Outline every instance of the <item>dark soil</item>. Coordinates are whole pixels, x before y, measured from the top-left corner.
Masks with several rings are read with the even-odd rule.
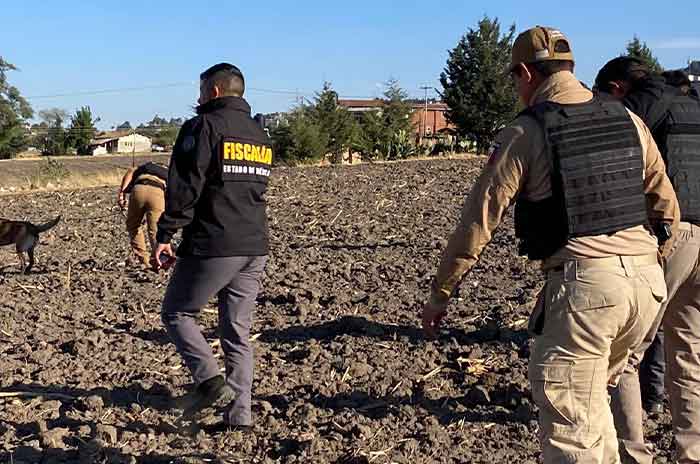
[[[158,313],[168,275],[131,270],[125,266],[128,250],[122,215],[115,209],[113,189],[4,196],[0,216],[42,221],[62,213],[64,222],[41,237],[35,274],[20,276],[11,248],[0,249],[0,392],[34,392],[36,397],[0,397],[0,463],[202,463],[206,462],[363,463],[536,463],[538,458],[536,411],[531,401],[526,375],[528,353],[527,319],[543,277],[536,267],[516,255],[510,215],[463,286],[438,341],[425,341],[417,319],[441,252],[456,221],[462,203],[481,167],[480,160],[445,160],[336,168],[277,169],[269,197],[273,246],[254,327],[257,368],[254,387],[254,430],[250,433],[222,430],[213,419],[197,426],[179,427],[169,399],[185,392],[191,380],[162,327]],[[665,459],[672,443],[667,415],[650,426],[651,438]],[[203,330],[212,343],[217,339],[215,307],[212,303],[202,314]]]

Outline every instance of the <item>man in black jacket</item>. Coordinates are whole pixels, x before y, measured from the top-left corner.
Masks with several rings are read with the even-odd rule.
[[[243,99],[244,79],[240,69],[222,62],[201,73],[198,115],[184,124],[178,136],[171,160],[166,197],[166,208],[158,224],[157,247],[154,256],[155,266],[161,266],[172,259],[173,252],[169,244],[177,230],[183,229],[177,262],[163,302],[162,319],[170,336],[191,372],[196,386],[194,391],[182,405],[185,419],[197,419],[208,407],[228,405],[223,421],[230,426],[247,427],[251,426],[251,392],[253,372],[253,352],[249,339],[255,302],[268,253],[268,229],[264,196],[270,174],[272,151],[268,136],[250,116],[250,105]],[[218,296],[219,327],[227,377],[222,377],[216,360],[196,321],[199,311],[214,294]]]
[[[663,338],[651,345],[651,350],[664,344],[666,359],[666,386],[669,392],[679,463],[700,463],[700,322],[700,163],[700,101],[695,94],[688,95],[678,86],[671,85],[661,76],[653,76],[638,59],[630,57],[620,57],[610,61],[600,71],[596,79],[596,88],[619,99],[648,125],[666,163],[668,175],[672,182],[677,195],[681,211],[681,221],[678,234],[665,260],[665,278],[668,289],[668,300],[662,309],[663,323]],[[630,369],[612,395],[612,407],[622,447],[629,454],[622,462],[652,463],[652,454],[644,443],[643,434],[639,381]],[[662,400],[663,384],[648,388],[653,379],[647,379],[647,402]],[[647,362],[658,370],[659,363],[651,352],[647,352]],[[655,333],[653,329],[644,340],[648,347]]]

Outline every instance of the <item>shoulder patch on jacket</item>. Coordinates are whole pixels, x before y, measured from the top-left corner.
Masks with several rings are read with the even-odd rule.
[[[188,152],[195,148],[196,143],[196,139],[193,136],[189,135],[183,138],[181,147],[183,152]]]

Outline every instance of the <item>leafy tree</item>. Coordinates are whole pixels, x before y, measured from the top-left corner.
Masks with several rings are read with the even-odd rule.
[[[358,136],[358,124],[352,114],[345,108],[338,104],[338,95],[332,88],[330,83],[325,82],[321,91],[317,93],[313,103],[295,108],[271,133],[277,158],[292,163],[315,161],[322,159],[326,154],[332,154],[334,159],[338,159],[343,153],[349,150],[354,146]]]
[[[447,119],[457,127],[459,135],[475,141],[478,154],[486,153],[497,132],[515,116],[518,102],[510,80],[503,72],[510,61],[515,28],[512,24],[506,34],[501,34],[501,27],[497,18],[491,19],[486,16],[478,24],[476,29],[470,28],[454,49],[450,51],[446,66],[440,77],[440,81],[443,88],[442,97],[448,106]]]
[[[78,155],[90,155],[89,145],[95,134],[96,130],[94,124],[98,120],[93,120],[92,112],[89,106],[84,106],[78,110],[71,118],[71,125],[68,132],[67,139],[67,145],[76,149]]]
[[[57,108],[52,108],[39,111],[39,116],[48,127],[47,131],[40,137],[40,141],[43,153],[49,155],[63,155],[68,153],[69,143],[66,131],[63,127],[68,115],[65,110]]]
[[[349,150],[357,136],[357,122],[349,111],[338,104],[338,95],[332,88],[330,82],[325,82],[322,91],[316,94],[315,103],[307,108],[308,117],[313,121],[323,135],[322,139],[327,141],[326,151],[337,157],[347,150]]]
[[[155,127],[168,125],[168,121],[166,119],[162,118],[157,115],[155,115],[153,119],[148,123],[146,124],[150,127]]]
[[[48,109],[40,110],[38,114],[40,119],[49,127],[56,124],[57,121],[62,124],[68,117],[68,113],[64,110],[59,108],[50,108]]]
[[[138,127],[140,134],[151,138],[153,143],[165,147],[170,147],[174,144],[180,128],[184,122],[184,120],[180,118],[173,118],[168,121],[168,120],[157,115],[155,115],[152,120],[144,124],[140,124]]]
[[[416,152],[410,137],[413,133],[412,106],[408,100],[408,93],[400,87],[399,82],[395,79],[390,79],[386,84],[386,89],[384,93],[384,104],[380,111],[367,112],[363,114],[360,124],[361,128],[361,135],[356,148],[366,157],[372,158],[393,159],[405,158]]]
[[[178,134],[181,126],[167,125],[155,132],[152,137],[152,142],[157,145],[164,147],[172,147],[175,143]]]
[[[22,96],[17,88],[9,84],[7,77],[7,72],[18,69],[12,64],[0,57],[0,158],[9,158],[13,157],[27,146],[28,140],[27,134],[25,128],[25,122],[33,116],[33,112],[27,100]]]
[[[660,73],[664,71],[664,69],[660,64],[657,58],[653,54],[651,50],[647,45],[646,42],[643,42],[635,35],[632,40],[627,43],[626,50],[626,54],[629,56],[635,57],[639,59],[648,66],[651,72],[656,73]]]

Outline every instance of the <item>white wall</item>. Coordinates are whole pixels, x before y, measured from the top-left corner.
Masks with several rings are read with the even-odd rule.
[[[139,153],[144,152],[150,152],[152,148],[151,139],[147,137],[137,134],[131,134],[119,138],[117,150],[118,153],[130,153],[135,152]]]

